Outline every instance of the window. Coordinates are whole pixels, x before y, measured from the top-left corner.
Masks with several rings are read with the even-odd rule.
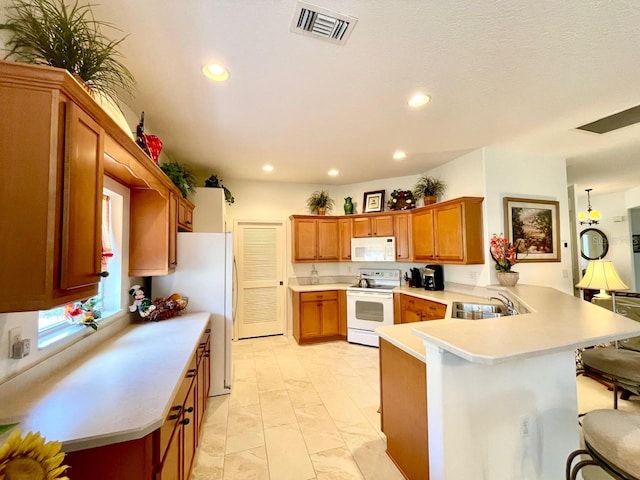
[[[122,304],[122,244],[124,201],[123,196],[105,187],[103,199],[103,269],[109,271],[109,276],[101,279],[98,290],[98,295],[82,302],[78,302],[45,311],[39,312],[38,333],[39,331],[38,347],[42,348],[87,327],[72,323],[70,316],[75,309],[91,311],[96,322],[102,319],[120,311]],[[85,318],[84,314],[76,318]]]

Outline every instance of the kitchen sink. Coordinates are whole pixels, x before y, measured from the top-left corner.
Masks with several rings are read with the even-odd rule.
[[[494,318],[509,315],[508,311],[504,306],[496,304],[473,303],[459,302],[452,302],[452,313],[451,318],[468,319],[481,319]]]

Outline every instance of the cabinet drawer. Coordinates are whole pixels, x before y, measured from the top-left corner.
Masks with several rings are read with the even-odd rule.
[[[159,438],[160,454],[160,458],[163,458],[168,445],[177,422],[182,416],[184,405],[197,372],[197,354],[192,357],[187,370],[176,395],[173,400],[172,405],[163,425],[160,428]]]
[[[309,292],[305,292],[301,293],[300,298],[302,302],[309,301],[332,300],[338,300],[338,291],[325,291]]]
[[[172,435],[181,416],[183,406],[182,403],[176,405],[177,399],[176,399],[162,425],[159,430],[159,456],[161,462],[163,460]]]

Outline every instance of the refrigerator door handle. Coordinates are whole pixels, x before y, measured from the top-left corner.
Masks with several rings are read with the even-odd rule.
[[[233,258],[233,299],[232,324],[235,326],[237,311],[238,298],[239,294],[238,289],[238,271],[237,264],[235,256]]]

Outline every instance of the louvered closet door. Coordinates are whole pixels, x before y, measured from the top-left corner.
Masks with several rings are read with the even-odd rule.
[[[284,237],[284,223],[268,223],[238,222],[236,226],[238,277],[238,339],[279,334],[284,334],[285,314],[284,259],[285,250]]]

